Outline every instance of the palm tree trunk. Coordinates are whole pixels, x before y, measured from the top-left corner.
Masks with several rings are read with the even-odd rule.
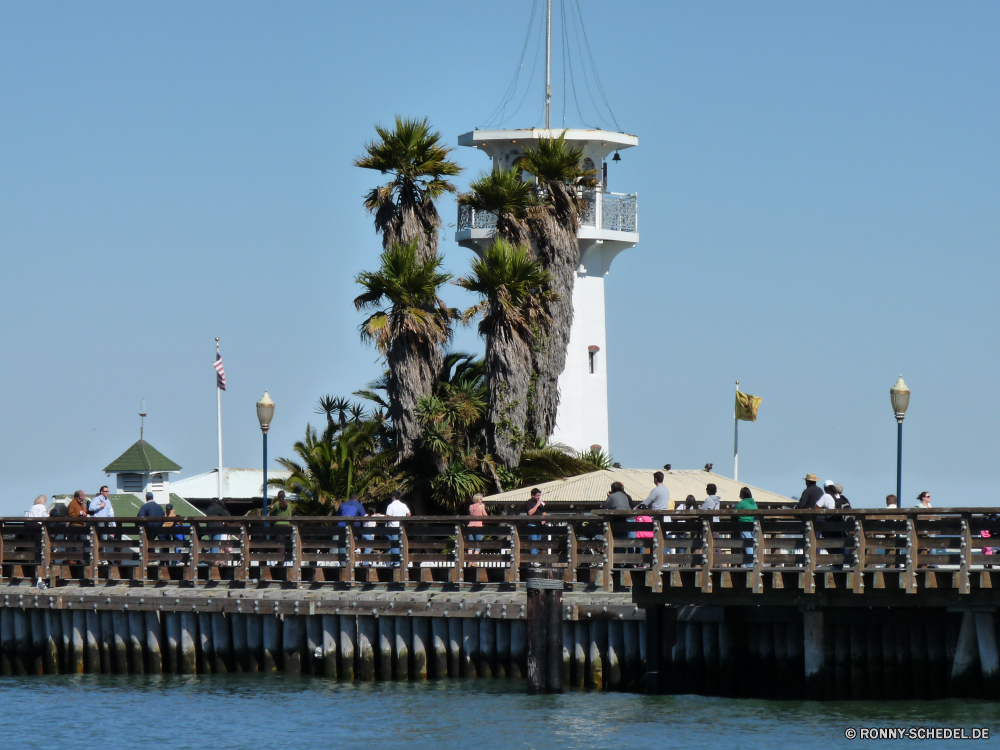
[[[392,343],[387,358],[389,373],[387,384],[387,393],[390,405],[389,412],[391,418],[400,460],[411,457],[415,452],[419,442],[420,428],[417,420],[416,409],[418,400],[432,392],[435,380],[440,370],[443,357],[439,346],[431,345],[409,336],[401,336]]]
[[[382,235],[383,249],[387,249],[394,244],[408,244],[416,239],[416,260],[421,263],[437,256],[441,219],[432,200],[425,198],[421,204],[413,203],[407,200],[399,206],[391,220],[387,223]]]
[[[532,369],[536,376],[526,427],[529,434],[542,441],[547,440],[554,430],[560,398],[557,381],[565,367],[567,351],[573,320],[573,291],[580,260],[577,237],[578,219],[575,197],[563,183],[554,182],[546,185],[552,202],[545,211],[538,212],[532,217],[530,227],[535,240],[536,254],[551,277],[550,287],[559,297],[545,306],[551,321],[542,329],[539,339],[532,351]]]
[[[530,350],[526,343],[508,330],[487,338],[484,365],[489,393],[487,415],[487,433],[488,449],[501,465],[509,469],[517,468],[523,444],[525,422],[527,414],[527,399],[531,373]]]

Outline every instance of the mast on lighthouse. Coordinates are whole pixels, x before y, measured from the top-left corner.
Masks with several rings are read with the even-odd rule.
[[[607,181],[607,161],[621,161],[618,152],[638,145],[638,136],[596,128],[551,128],[551,0],[546,0],[544,128],[504,129],[477,129],[459,136],[458,145],[479,149],[491,158],[493,168],[511,169],[527,146],[535,146],[540,138],[552,138],[565,134],[566,142],[583,150],[585,168],[599,170],[604,179],[597,187],[578,189],[582,204],[578,234],[580,259],[573,290],[574,317],[569,341],[565,368],[559,379],[560,401],[552,440],[583,452],[596,447],[609,452],[607,369],[609,354],[605,322],[605,280],[615,256],[639,242],[637,194],[609,192]],[[481,254],[494,238],[497,216],[460,205],[455,240],[461,245]],[[510,90],[498,110],[502,111],[511,97]],[[598,79],[596,88],[604,95]]]

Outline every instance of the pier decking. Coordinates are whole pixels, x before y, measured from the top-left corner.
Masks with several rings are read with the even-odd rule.
[[[990,545],[1000,531],[992,509],[849,511],[778,511],[646,513],[607,513],[571,516],[375,518],[343,522],[329,518],[196,518],[165,529],[159,519],[44,519],[0,519],[0,650],[3,672],[114,671],[190,672],[284,670],[348,679],[395,679],[527,675],[531,612],[524,584],[545,577],[562,589],[556,621],[547,632],[555,685],[741,695],[875,698],[998,695],[996,609],[1000,601],[1000,576]]]

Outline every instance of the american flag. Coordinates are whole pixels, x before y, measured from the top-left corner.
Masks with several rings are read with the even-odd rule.
[[[226,378],[223,365],[223,361],[220,353],[217,352],[217,357],[213,366],[217,373],[217,387],[221,390],[226,390]]]

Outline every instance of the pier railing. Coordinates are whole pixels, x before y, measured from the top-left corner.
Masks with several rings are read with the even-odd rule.
[[[600,512],[588,515],[386,518],[289,517],[278,520],[257,517],[175,518],[169,528],[159,518],[51,519],[0,518],[0,580],[42,579],[52,586],[68,583],[183,581],[195,584],[221,580],[356,584],[520,584],[542,572],[569,585],[610,589],[641,585],[655,592],[675,586],[708,594],[719,588],[739,588],[754,594],[780,587],[812,594],[836,574],[839,587],[863,594],[865,587],[897,587],[914,594],[919,587],[950,588],[963,595],[975,588],[992,586],[991,572],[1000,561],[1000,509],[911,510],[775,511]]]

